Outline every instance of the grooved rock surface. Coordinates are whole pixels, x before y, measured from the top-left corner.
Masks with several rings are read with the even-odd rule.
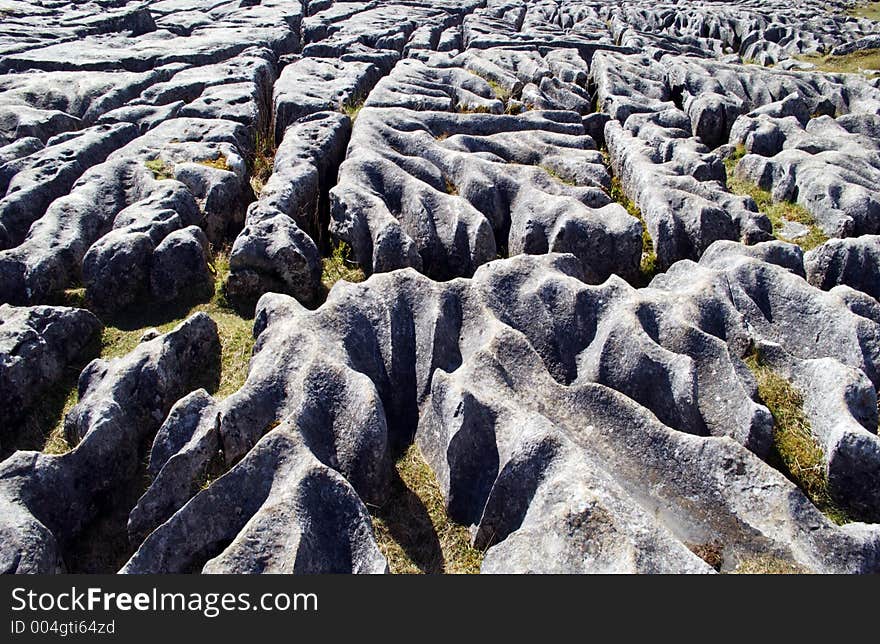
[[[399,542],[411,530],[437,545],[439,569],[454,570],[466,550],[485,573],[542,572],[713,573],[764,568],[837,573],[880,572],[880,445],[876,394],[880,379],[880,146],[880,77],[867,66],[878,50],[880,22],[854,17],[850,0],[658,0],[315,0],[44,2],[13,0],[0,10],[0,425],[0,559],[1,572],[250,573],[393,573],[423,545]],[[443,509],[401,486],[416,451],[439,488]]]
[[[612,273],[634,277],[641,252],[640,223],[605,194],[610,180],[593,140],[586,135],[577,113],[532,111],[521,116],[435,112],[416,113],[398,108],[363,108],[354,127],[347,157],[341,166],[337,185],[331,191],[331,233],[351,244],[358,262],[372,272],[411,266],[437,279],[470,274],[480,265],[501,254],[572,252],[582,260],[592,280],[601,281]]]
[[[145,342],[126,356],[112,361],[94,360],[84,369],[79,382],[79,401],[66,417],[64,428],[69,441],[77,447],[61,456],[19,451],[0,464],[0,496],[5,506],[15,506],[14,511],[2,516],[0,530],[4,535],[0,552],[3,572],[51,573],[64,564],[65,553],[71,549],[87,527],[100,516],[113,513],[124,500],[123,490],[137,475],[142,460],[141,442],[156,430],[173,403],[209,372],[218,368],[219,348],[216,326],[205,314],[197,314],[168,334]],[[25,526],[27,533],[18,538],[18,525]]]
[[[14,424],[54,385],[64,377],[66,369],[87,357],[100,336],[101,322],[88,310],[50,306],[17,307],[6,304],[0,306],[0,390],[0,423],[4,436],[14,428]]]
[[[321,463],[342,473],[361,497],[380,504],[386,492],[388,448],[415,439],[441,483],[450,517],[474,528],[476,545],[487,549],[485,571],[707,571],[686,545],[717,540],[723,544],[726,569],[757,556],[771,556],[817,571],[869,571],[877,567],[880,532],[836,526],[822,516],[793,484],[759,458],[768,452],[772,422],[767,409],[753,401],[755,382],[739,358],[752,343],[773,341],[790,361],[806,364],[824,360],[872,392],[880,350],[880,326],[851,312],[842,299],[815,289],[788,268],[801,258],[785,246],[765,247],[763,255],[784,264],[771,263],[731,245],[711,248],[700,265],[681,264],[641,292],[615,277],[596,287],[584,284],[582,270],[573,255],[525,256],[485,265],[471,279],[435,284],[410,269],[372,277],[365,285],[338,284],[322,307],[312,313],[287,296],[266,294],[257,306],[257,345],[244,388],[187,426],[209,433],[217,426],[226,459],[239,463],[224,477],[199,493],[149,538],[129,566],[175,558],[181,536],[228,505],[229,483],[213,494],[214,487],[231,476],[244,491],[263,479],[257,455],[293,431]],[[176,560],[168,570],[182,570],[209,560],[221,570],[237,570],[227,549],[199,550],[220,539],[206,534],[203,546],[189,545],[186,563]],[[264,522],[259,509],[235,521],[233,544],[245,542],[247,517]],[[851,413],[854,434],[877,440]],[[814,345],[816,329],[836,329],[833,335]],[[543,557],[547,549],[564,553],[558,558]],[[878,462],[866,456],[865,467],[875,470]],[[191,453],[193,438],[180,455]]]

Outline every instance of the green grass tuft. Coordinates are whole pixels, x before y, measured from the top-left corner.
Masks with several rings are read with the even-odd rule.
[[[370,506],[377,543],[388,560],[391,572],[401,574],[435,573],[474,574],[479,572],[483,556],[481,552],[470,545],[470,535],[467,527],[452,523],[446,515],[445,504],[439,484],[417,447],[413,444],[396,463],[396,477],[388,500],[382,507]]]
[[[846,516],[832,503],[829,491],[823,450],[811,433],[809,422],[803,411],[803,399],[801,393],[787,380],[764,364],[755,351],[743,358],[746,364],[756,378],[759,398],[772,414],[774,423],[773,434],[775,452],[780,470],[788,476],[826,516],[838,523],[847,522]]]
[[[609,195],[614,201],[623,206],[628,213],[639,220],[642,226],[642,254],[640,264],[640,275],[639,286],[647,285],[659,271],[658,261],[653,242],[645,220],[640,210],[636,205],[625,193],[618,176],[612,176],[611,187]]]
[[[355,266],[351,258],[351,249],[345,242],[340,242],[333,250],[330,256],[323,259],[323,267],[321,280],[325,289],[329,291],[335,283],[341,280],[355,283],[364,281],[365,277],[363,270]]]
[[[341,111],[348,116],[352,123],[353,124],[357,118],[361,110],[364,106],[365,98],[359,97],[350,99],[342,105]]]
[[[465,107],[461,105],[457,105],[457,111],[462,114],[490,114],[491,112],[490,107],[483,105],[479,105],[471,107]]]
[[[512,101],[506,103],[504,114],[507,115],[517,115],[521,114],[526,107],[524,104]]]
[[[230,170],[227,157],[221,153],[218,153],[218,156],[214,159],[209,159],[196,161],[201,165],[221,170],[228,171]]]
[[[731,572],[734,574],[808,574],[809,571],[795,563],[771,556],[767,555],[759,555],[740,562],[736,569]]]
[[[829,240],[828,236],[817,226],[814,218],[803,206],[790,202],[775,202],[770,192],[762,189],[755,184],[736,177],[735,172],[736,165],[745,154],[745,149],[738,145],[736,152],[724,161],[727,172],[727,187],[729,191],[735,194],[752,197],[761,212],[767,215],[773,227],[774,234],[777,239],[799,245],[803,250],[810,250]],[[779,234],[784,224],[783,219],[803,224],[809,228],[808,235],[795,239],[788,239]]]
[[[174,169],[173,165],[167,163],[163,160],[159,158],[155,158],[150,160],[145,161],[145,165],[153,174],[156,180],[174,179]]]
[[[274,168],[274,160],[277,149],[274,132],[271,127],[267,135],[257,130],[254,139],[254,152],[248,159],[247,165],[250,178],[250,184],[256,197],[260,195]]]
[[[63,405],[58,413],[60,420],[53,427],[43,446],[42,451],[47,454],[57,455],[65,453],[70,450],[70,446],[65,435],[63,421],[66,416],[72,409],[78,401],[78,393],[75,379],[73,385],[69,387]]]
[[[102,336],[99,357],[107,360],[120,357],[135,349],[148,329],[155,328],[162,334],[167,333],[184,320],[197,312],[206,312],[217,324],[221,347],[221,360],[219,377],[209,392],[217,398],[222,399],[239,389],[244,384],[254,344],[251,320],[241,317],[229,306],[224,294],[224,284],[229,272],[229,248],[214,251],[210,267],[215,276],[214,292],[209,296],[172,305],[154,304],[138,307],[111,320],[106,321]],[[54,421],[42,447],[43,451],[56,454],[68,451],[71,447],[64,438],[63,423],[64,417],[77,402],[76,379],[71,383],[65,381],[65,388],[59,395],[64,395],[63,404],[56,403]]]
[[[688,544],[689,550],[699,557],[719,573],[723,563],[723,544],[716,540],[703,543]]]

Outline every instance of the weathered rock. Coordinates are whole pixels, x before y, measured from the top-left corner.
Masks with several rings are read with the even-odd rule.
[[[219,343],[216,326],[205,314],[196,314],[169,333],[144,343],[128,355],[112,361],[94,360],[82,373],[79,384],[79,401],[65,418],[65,433],[75,447],[64,455],[48,455],[35,452],[18,452],[0,464],[0,502],[11,511],[0,516],[1,532],[14,538],[4,539],[0,545],[2,570],[51,573],[87,527],[98,517],[113,514],[125,500],[128,486],[137,484],[138,471],[143,460],[142,443],[155,433],[173,402],[205,380],[206,375],[217,370],[219,363]]]
[[[154,299],[168,301],[185,297],[197,297],[209,294],[213,291],[213,281],[208,265],[209,248],[206,236],[198,226],[189,226],[169,234],[153,251],[150,268],[150,293]]]
[[[100,321],[89,311],[71,308],[40,306],[22,308],[0,304],[0,425],[3,429],[3,441],[16,423],[42,395],[65,376],[66,370],[88,356],[90,349],[94,350],[102,328]]]
[[[331,190],[331,233],[353,246],[355,258],[368,273],[411,266],[439,280],[472,273],[480,265],[502,254],[569,251],[581,258],[591,281],[601,281],[613,272],[630,278],[636,274],[641,250],[640,224],[605,194],[610,180],[592,140],[584,134],[579,115],[571,112],[530,112],[522,116],[409,111],[397,108],[363,108],[355,125],[346,160],[340,168],[338,184]]]
[[[860,237],[844,239],[832,239],[806,254],[803,259],[808,281],[818,288],[829,290],[838,284],[844,284],[870,295],[876,299],[880,299],[880,237],[873,235],[865,235]]]
[[[155,84],[164,82],[184,65],[179,63],[142,72],[57,71],[53,72],[36,70],[4,75],[0,81],[0,101],[12,105],[25,106],[35,110],[56,111],[87,125],[95,124],[105,113],[121,107],[130,101],[137,100],[138,96]],[[76,125],[64,129],[76,129]]]
[[[387,571],[387,562],[375,543],[367,509],[345,479],[315,458],[295,428],[286,423],[268,433],[241,462],[190,501],[168,521],[150,534],[121,572],[130,574],[185,572],[226,573],[382,573]],[[215,518],[208,524],[202,520],[207,513]]]
[[[226,286],[228,298],[243,309],[252,309],[261,294],[271,291],[290,294],[305,302],[315,302],[320,289],[321,264],[318,248],[327,208],[325,195],[336,175],[337,168],[344,155],[350,131],[350,120],[341,113],[319,112],[289,127],[276,152],[272,175],[260,191],[259,200],[250,206],[243,229],[236,239],[230,255],[230,275]]]
[[[0,300],[14,303],[46,300],[52,293],[69,285],[81,266],[89,297],[101,308],[115,309],[125,306],[150,287],[148,261],[154,247],[170,232],[197,223],[215,240],[243,214],[247,187],[243,157],[246,149],[244,126],[227,120],[177,119],[167,122],[109,155],[106,161],[87,170],[74,185],[70,193],[55,200],[33,226],[20,246],[0,252]],[[118,272],[122,268],[132,270],[130,275]],[[222,161],[226,169],[215,167]],[[173,175],[178,181],[167,181]]]
[[[275,56],[268,48],[254,47],[222,62],[207,66],[188,67],[179,71],[166,81],[151,85],[133,104],[163,105],[178,101],[185,101],[179,111],[179,116],[201,118],[213,118],[237,121],[248,127],[252,138],[259,132],[266,132],[272,119],[272,107],[271,102],[272,86],[276,79]]]
[[[303,117],[319,112],[339,110],[345,106],[353,107],[362,102],[380,77],[379,70],[371,64],[357,61],[347,62],[313,58],[303,58],[286,66],[282,71],[274,88],[275,140],[280,142],[288,127]]]

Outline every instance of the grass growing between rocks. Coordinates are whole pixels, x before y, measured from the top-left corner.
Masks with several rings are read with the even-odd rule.
[[[490,79],[484,79],[488,84],[492,90],[498,100],[501,100],[505,105],[512,96],[510,91],[495,81]]]
[[[144,162],[145,167],[152,172],[156,180],[174,179],[174,167],[158,157]]]
[[[342,105],[341,111],[348,116],[353,125],[364,105],[366,99],[361,97],[351,99]]]
[[[813,504],[834,522],[840,524],[847,522],[847,517],[832,503],[829,492],[823,450],[811,434],[809,422],[803,411],[803,399],[801,394],[791,383],[768,366],[754,352],[743,359],[757,380],[759,398],[770,411],[774,420],[773,435],[775,454],[778,461],[775,465],[803,491]]]
[[[274,162],[277,146],[273,129],[269,128],[268,134],[257,131],[254,140],[254,152],[247,161],[250,184],[257,198],[274,170]]]
[[[351,249],[345,242],[340,242],[333,250],[329,257],[323,258],[322,262],[323,266],[322,271],[321,281],[324,288],[329,291],[335,283],[341,280],[355,283],[364,281],[366,278],[362,269],[354,264],[351,258]]]
[[[840,56],[827,56],[815,55],[798,57],[800,60],[814,64],[819,71],[834,73],[853,73],[860,74],[866,71],[880,70],[880,49],[871,49]]]
[[[687,546],[693,553],[699,557],[717,572],[720,572],[723,562],[723,545],[718,541],[714,540],[705,543],[691,544]]]
[[[603,162],[611,178],[611,187],[608,193],[610,198],[615,202],[624,207],[628,214],[638,219],[642,227],[642,253],[640,261],[640,276],[636,287],[646,286],[656,274],[660,272],[657,257],[652,239],[645,220],[639,208],[626,194],[618,176],[614,173],[611,162],[610,155],[606,147],[600,150],[603,157]]]
[[[732,574],[808,574],[809,571],[795,563],[782,559],[768,555],[759,555],[740,562],[738,566],[732,571]]]
[[[489,107],[484,105],[480,105],[468,107],[463,106],[459,104],[457,107],[457,112],[463,114],[490,114],[492,113]]]
[[[223,286],[229,273],[229,249],[214,250],[211,268],[215,277],[214,291],[210,298],[176,304],[155,304],[129,311],[114,318],[106,320],[97,357],[108,360],[125,355],[137,347],[147,330],[155,328],[161,334],[166,333],[196,312],[205,312],[217,323],[221,347],[221,369],[216,385],[210,393],[220,400],[239,389],[245,381],[254,343],[252,332],[252,320],[239,316],[227,302],[223,293]],[[54,425],[51,418],[46,426],[52,427],[42,447],[44,452],[55,454],[65,453],[72,447],[65,439],[63,428],[64,417],[78,401],[75,375],[72,383],[65,381],[57,394],[64,403],[54,403]],[[82,296],[79,289],[72,289],[65,294],[69,300],[79,301]]]
[[[479,572],[483,554],[470,545],[470,536],[467,528],[451,522],[446,515],[444,500],[438,481],[414,444],[396,462],[397,476],[394,481],[389,499],[382,507],[370,506],[377,543],[388,561],[391,572],[399,574],[439,573],[460,574],[475,574]]]
[[[866,2],[853,7],[846,13],[855,17],[864,18],[875,21],[880,22],[880,2],[875,1],[873,2]]]
[[[226,156],[221,153],[219,153],[216,159],[211,159],[203,160],[196,162],[202,165],[221,170],[227,171],[230,169],[228,164],[228,160]]]
[[[752,197],[758,207],[759,211],[766,214],[772,225],[774,237],[783,241],[796,244],[804,250],[810,250],[829,240],[828,236],[817,226],[813,217],[803,206],[790,202],[775,202],[770,192],[762,189],[754,183],[737,178],[735,174],[736,165],[745,154],[745,150],[740,145],[735,153],[725,160],[728,190],[735,194]],[[780,234],[786,221],[800,223],[808,228],[809,232],[804,236],[791,239],[785,237]]]
[[[639,286],[646,286],[659,271],[659,268],[653,242],[645,220],[639,208],[627,197],[617,176],[613,176],[611,185],[610,196],[614,201],[623,206],[630,215],[637,218],[642,226],[642,252],[640,264],[640,271],[641,277]]]
[[[540,168],[545,172],[552,178],[558,182],[564,185],[571,186],[575,186],[578,184],[576,182],[564,176],[557,171],[547,166],[540,165]]]
[[[506,105],[510,99],[514,97],[511,91],[504,87],[495,80],[483,74],[468,68],[466,71],[486,82],[492,90],[496,98]]]

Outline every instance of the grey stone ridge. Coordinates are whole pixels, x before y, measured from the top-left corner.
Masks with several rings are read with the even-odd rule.
[[[386,573],[390,563],[370,511],[389,502],[396,484],[395,459],[415,444],[439,483],[446,512],[483,555],[482,572],[722,572],[759,567],[838,573],[880,572],[880,440],[877,436],[880,353],[880,73],[822,71],[843,56],[858,62],[880,48],[880,22],[853,16],[851,0],[565,0],[118,0],[90,3],[7,0],[0,13],[0,450],[0,572],[201,572]],[[750,360],[757,359],[796,389],[823,492],[822,512],[778,464],[779,423],[762,401]],[[111,359],[95,358],[114,327],[144,335],[134,349]],[[235,315],[252,319],[253,353],[228,359],[240,346],[224,336]],[[340,261],[364,271],[365,282],[331,281]],[[51,441],[35,427],[48,406],[61,417]],[[64,455],[22,450],[63,438],[70,448]],[[57,403],[78,375],[77,394],[65,414]],[[244,373],[220,372],[249,356]]]
[[[880,533],[866,524],[834,525],[813,507],[800,490],[762,459],[771,450],[773,422],[767,409],[755,401],[755,382],[741,359],[754,345],[774,345],[780,370],[791,364],[795,383],[811,368],[827,373],[827,390],[805,388],[805,408],[817,440],[834,448],[826,451],[830,485],[840,505],[874,522],[878,484],[869,482],[877,467],[876,404],[880,324],[852,311],[850,299],[806,283],[801,252],[795,246],[774,242],[750,247],[718,241],[698,264],[682,261],[641,291],[614,277],[595,287],[583,283],[584,271],[572,255],[521,256],[479,267],[472,279],[435,283],[410,269],[375,276],[363,285],[338,283],[321,309],[310,311],[288,296],[267,293],[256,306],[257,345],[244,387],[220,403],[201,393],[181,401],[156,440],[149,466],[160,471],[129,519],[139,534],[157,526],[126,566],[126,571],[245,570],[291,571],[290,549],[304,546],[277,536],[253,538],[287,502],[263,463],[304,443],[318,462],[343,475],[362,500],[379,505],[387,498],[393,451],[414,440],[439,478],[450,517],[472,527],[476,546],[487,549],[484,572],[566,571],[693,572],[710,570],[687,546],[715,542],[724,544],[724,569],[766,556],[812,571],[876,570]],[[347,519],[339,538],[353,568],[367,570],[370,551],[359,539],[359,519]],[[203,490],[197,485],[211,451],[219,444],[232,470]],[[212,523],[222,506],[241,508],[242,514]],[[310,512],[291,517],[293,535]],[[837,472],[848,472],[862,487],[837,479]],[[549,559],[540,554],[550,549],[562,555]]]

